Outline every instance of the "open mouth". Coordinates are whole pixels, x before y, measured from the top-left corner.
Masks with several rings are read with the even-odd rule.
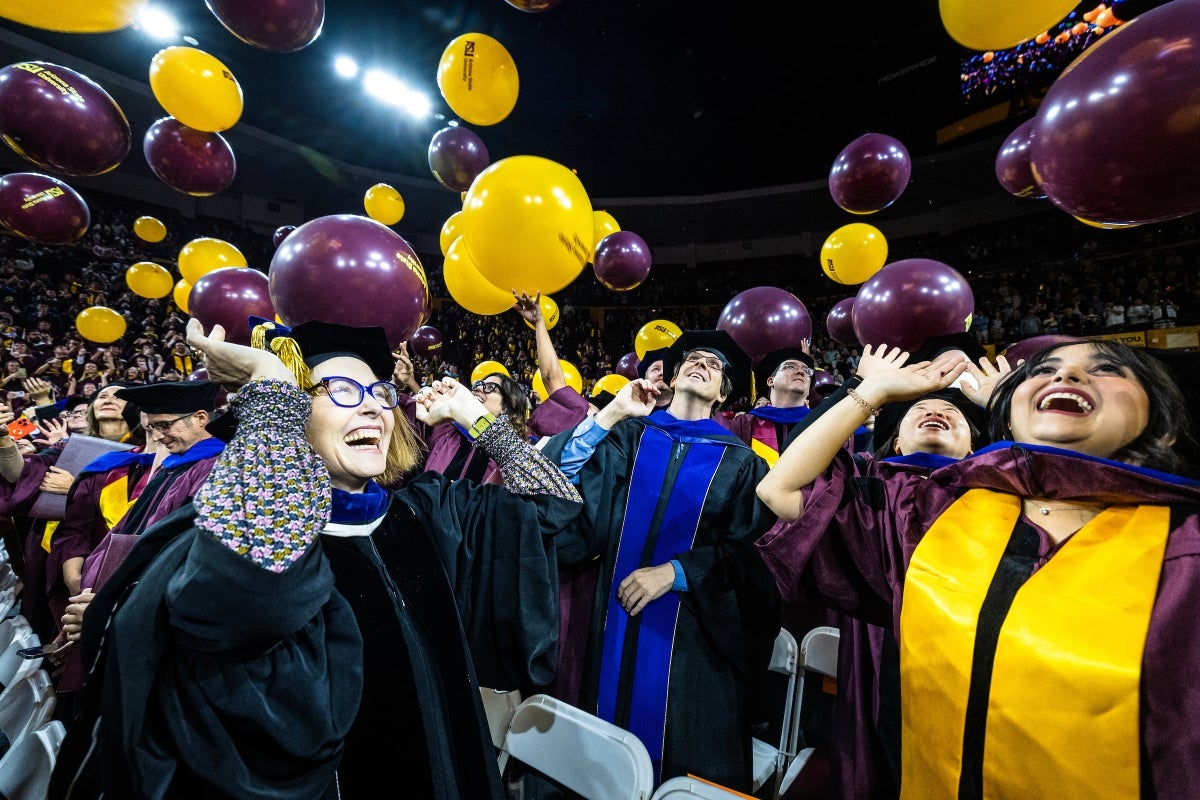
[[[358,429],[346,435],[343,440],[348,445],[353,449],[364,450],[373,450],[377,449],[381,440],[381,435],[379,431],[375,429]]]
[[[937,418],[930,418],[923,421],[918,425],[918,429],[933,429],[943,431],[950,431],[950,426],[945,421]]]
[[[1074,414],[1087,414],[1093,410],[1093,405],[1088,399],[1077,393],[1064,391],[1058,391],[1047,394],[1042,398],[1037,407],[1039,411],[1053,411]]]

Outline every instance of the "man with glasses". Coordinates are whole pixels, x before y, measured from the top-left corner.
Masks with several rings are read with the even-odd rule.
[[[64,638],[78,639],[83,616],[96,591],[126,556],[139,535],[153,524],[188,504],[199,487],[207,478],[225,444],[205,428],[213,418],[220,386],[207,381],[185,381],[123,387],[116,392],[116,397],[140,408],[146,437],[146,452],[140,455],[153,469],[134,501],[84,560],[81,577],[81,593],[72,597],[62,620]],[[58,686],[58,697],[63,712],[56,711],[56,718],[69,720],[74,708],[74,700],[86,677],[86,667],[73,648],[69,653]]]
[[[757,497],[754,488],[769,469],[765,461],[711,417],[729,396],[749,396],[751,361],[727,332],[689,330],[682,333],[665,356],[673,397],[666,409],[656,410],[656,387],[646,378],[630,381],[603,410],[550,440],[543,451],[579,486],[585,506],[575,523],[556,537],[561,575],[573,573],[570,597],[560,590],[559,664],[551,693],[636,734],[648,748],[656,770],[655,783],[690,772],[747,794],[752,792],[749,694],[766,669],[780,625],[780,597],[752,544],[776,519]],[[591,579],[591,592],[582,591],[585,570]]]
[[[814,373],[815,361],[807,351],[808,344],[806,340],[801,347],[785,347],[767,353],[754,370],[755,378],[754,394],[768,397],[768,403],[731,418],[718,417],[716,419],[773,466],[792,427],[806,417],[810,410],[808,402]]]

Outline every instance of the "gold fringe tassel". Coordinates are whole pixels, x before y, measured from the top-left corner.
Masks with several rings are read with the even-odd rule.
[[[300,386],[307,390],[311,385],[311,376],[298,345],[293,338],[286,336],[276,336],[267,342],[267,332],[278,329],[273,321],[256,325],[251,334],[251,346],[258,349],[269,349],[276,354],[287,368],[295,375]]]

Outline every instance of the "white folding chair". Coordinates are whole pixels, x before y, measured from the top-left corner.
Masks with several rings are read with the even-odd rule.
[[[12,612],[17,604],[16,593],[15,587],[9,587],[0,589],[0,618],[5,618]]]
[[[510,759],[525,764],[551,780],[589,800],[648,800],[654,788],[653,766],[644,744],[630,732],[570,705],[543,694],[535,694],[524,700],[514,712],[505,736],[499,762],[502,774]]]
[[[0,698],[4,697],[13,685],[27,675],[38,670],[41,666],[42,658],[32,659],[22,658],[17,652],[22,649],[39,646],[42,642],[36,632],[30,631],[13,639],[0,654],[0,688]]]
[[[0,763],[0,795],[11,800],[41,800],[45,797],[58,752],[66,732],[64,723],[58,720],[51,720],[36,728],[11,750]]]
[[[4,651],[16,638],[32,633],[32,627],[28,620],[22,614],[18,613],[12,616],[0,620],[0,652]]]
[[[13,684],[0,699],[0,731],[7,739],[7,747],[0,759],[0,775],[5,773],[10,755],[26,736],[52,718],[56,702],[56,695],[49,676],[45,670],[37,670]]]
[[[840,641],[840,630],[831,626],[820,626],[811,630],[803,637],[800,647],[801,668],[793,723],[797,733],[801,733],[801,712],[803,704],[805,678],[808,672],[812,672],[821,677],[836,679],[838,670],[838,652]],[[815,747],[809,746],[800,750],[792,760],[783,779],[780,791],[785,794],[815,751]]]
[[[736,800],[747,796],[743,794],[723,788],[711,783],[686,776],[678,776],[663,782],[654,792],[650,800]]]
[[[781,796],[781,784],[788,767],[798,751],[799,741],[798,719],[794,710],[798,702],[799,670],[799,647],[794,637],[788,630],[781,628],[776,638],[770,663],[768,667],[769,671],[780,674],[786,682],[780,714],[773,722],[772,730],[779,729],[779,738],[769,742],[756,737],[752,740],[753,756],[753,790],[757,795],[764,786],[772,784],[769,797],[776,800]]]
[[[503,747],[505,735],[515,711],[522,701],[521,693],[517,690],[507,691],[499,691],[485,687],[479,687],[482,701],[493,743],[499,752]]]

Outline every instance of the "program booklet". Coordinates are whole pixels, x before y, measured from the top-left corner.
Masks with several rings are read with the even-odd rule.
[[[61,469],[75,476],[94,459],[103,454],[116,451],[125,451],[133,449],[134,445],[126,443],[116,442],[97,437],[75,434],[70,436],[55,465]],[[29,513],[31,517],[50,520],[61,520],[65,518],[67,494],[40,492]]]

